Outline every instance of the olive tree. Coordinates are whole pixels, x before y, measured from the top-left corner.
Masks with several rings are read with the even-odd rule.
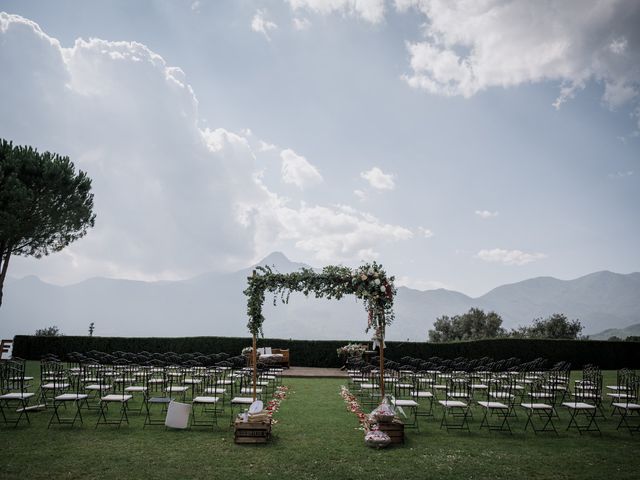
[[[40,153],[30,146],[15,146],[10,142],[0,138],[0,307],[2,303],[2,291],[10,260],[13,255],[41,257],[60,250],[86,234],[88,229],[94,226],[95,216],[93,212],[93,195],[91,191],[91,179],[82,171],[76,172],[73,164],[68,157],[48,152]]]

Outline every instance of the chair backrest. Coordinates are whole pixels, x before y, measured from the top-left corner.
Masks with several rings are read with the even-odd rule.
[[[188,428],[189,424],[189,419],[191,411],[191,404],[182,403],[174,401],[171,401],[168,408],[165,422],[165,426],[169,428],[184,429]]]

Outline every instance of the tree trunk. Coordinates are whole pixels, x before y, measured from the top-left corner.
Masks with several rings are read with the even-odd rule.
[[[0,308],[2,304],[3,290],[4,284],[11,254],[11,246],[7,245],[3,242],[1,246],[0,255]]]

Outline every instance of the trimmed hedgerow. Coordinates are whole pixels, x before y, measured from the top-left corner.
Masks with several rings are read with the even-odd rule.
[[[496,359],[516,357],[525,362],[541,356],[550,362],[569,361],[573,368],[581,368],[586,364],[595,364],[604,369],[640,368],[640,342],[528,339],[508,338],[445,343],[409,342],[386,342],[385,357],[396,360],[406,356],[427,359],[434,356],[451,359],[458,357],[474,358],[489,357]],[[238,337],[109,337],[63,336],[57,337],[15,336],[13,356],[29,359],[38,359],[47,354],[55,354],[61,357],[70,352],[86,352],[92,350],[107,352],[121,351],[136,352],[142,351],[187,353],[198,352],[207,354],[225,352],[236,356],[243,348],[251,345],[251,339]],[[277,339],[259,339],[259,346],[289,349],[291,364],[295,366],[322,367],[339,367],[343,363],[336,353],[336,349],[350,342],[343,340],[334,341]]]

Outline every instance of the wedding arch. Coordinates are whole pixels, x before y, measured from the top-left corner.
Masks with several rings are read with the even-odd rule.
[[[373,262],[361,266],[354,270],[341,266],[327,266],[319,273],[307,267],[295,272],[286,274],[275,272],[268,266],[259,266],[248,279],[248,286],[244,292],[248,299],[247,311],[249,319],[247,326],[253,337],[252,348],[253,380],[253,399],[256,400],[257,352],[256,344],[258,335],[263,335],[263,324],[265,319],[262,310],[267,292],[274,293],[273,304],[277,305],[278,295],[283,303],[288,303],[291,292],[300,292],[307,296],[313,292],[316,298],[339,299],[348,294],[352,294],[362,300],[368,316],[368,323],[365,331],[374,330],[374,340],[380,345],[380,383],[381,395],[384,396],[384,341],[386,326],[392,323],[394,319],[393,303],[396,292],[393,276],[388,277],[381,264]]]

